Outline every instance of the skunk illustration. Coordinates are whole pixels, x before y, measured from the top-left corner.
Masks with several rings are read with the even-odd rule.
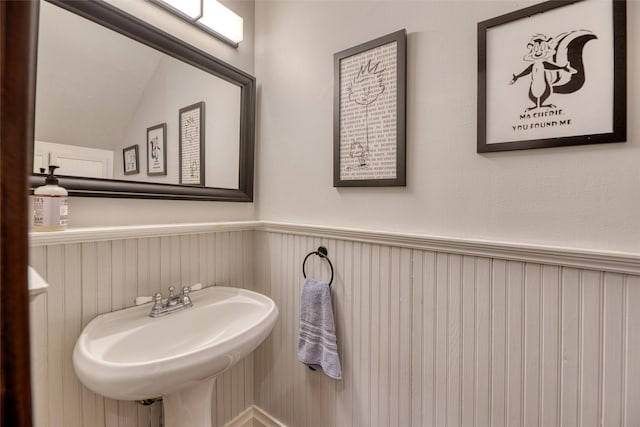
[[[583,60],[583,49],[588,40],[597,39],[595,34],[588,30],[575,30],[560,34],[554,38],[541,34],[534,34],[527,45],[528,53],[522,58],[528,62],[533,62],[519,74],[514,74],[509,84],[514,84],[519,78],[531,74],[531,81],[529,93],[529,99],[535,104],[525,110],[530,111],[542,107],[555,108],[554,104],[544,104],[552,93],[567,94],[575,92],[582,88],[585,82],[585,76]]]

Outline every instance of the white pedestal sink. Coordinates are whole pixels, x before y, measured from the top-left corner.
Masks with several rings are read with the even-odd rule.
[[[255,349],[270,333],[279,314],[274,302],[266,296],[244,289],[214,286],[190,293],[194,306],[160,318],[149,318],[150,305],[138,306],[101,315],[92,320],[82,332],[76,343],[73,355],[74,368],[81,382],[94,392],[117,400],[142,400],[163,396],[166,427],[210,427],[215,377],[232,366]]]

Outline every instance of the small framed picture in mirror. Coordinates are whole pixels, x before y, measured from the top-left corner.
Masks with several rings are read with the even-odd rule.
[[[179,176],[181,185],[186,185],[205,186],[205,146],[204,142],[205,122],[205,102],[199,102],[183,108],[179,109],[179,156],[180,172]]]
[[[147,149],[147,176],[167,176],[166,139],[166,123],[161,124],[147,128],[147,135],[146,139]]]
[[[124,175],[131,175],[139,173],[139,155],[138,144],[131,146],[123,149],[123,155]]]

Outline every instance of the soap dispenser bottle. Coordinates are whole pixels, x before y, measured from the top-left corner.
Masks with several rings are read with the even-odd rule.
[[[49,165],[49,173],[46,178],[45,185],[39,187],[34,190],[34,231],[61,231],[66,229],[68,218],[68,192],[63,188],[58,185],[58,180],[53,173],[58,166],[53,165]]]

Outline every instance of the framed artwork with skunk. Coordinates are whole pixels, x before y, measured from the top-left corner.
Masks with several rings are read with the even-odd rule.
[[[478,122],[477,153],[600,143],[626,142],[626,0],[580,0],[575,1],[549,1],[478,23]]]

